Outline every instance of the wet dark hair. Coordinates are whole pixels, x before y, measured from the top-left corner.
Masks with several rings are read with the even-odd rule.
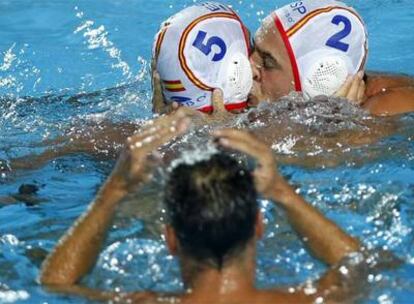
[[[251,173],[243,167],[234,159],[223,153],[214,155],[208,160],[201,161],[193,165],[181,164],[172,171],[165,189],[164,199],[166,206],[169,220],[176,233],[183,254],[198,261],[203,262],[220,270],[227,259],[239,253],[253,236],[255,228],[256,218],[258,210],[257,195]]]

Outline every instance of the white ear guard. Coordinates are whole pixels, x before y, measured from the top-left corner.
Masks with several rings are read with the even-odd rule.
[[[330,96],[339,90],[353,70],[352,64],[349,58],[336,52],[337,53],[330,52],[324,49],[320,49],[310,53],[298,59],[301,66],[306,67],[302,72],[301,79],[303,95],[307,98],[311,98],[320,95]]]
[[[247,98],[253,84],[252,76],[252,72],[249,60],[246,55],[238,52],[229,56],[228,56],[227,60],[223,63],[218,76],[219,82],[219,86],[224,93],[224,102],[238,102],[247,100]]]

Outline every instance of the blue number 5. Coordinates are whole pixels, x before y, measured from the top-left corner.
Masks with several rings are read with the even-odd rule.
[[[345,28],[341,31],[332,36],[326,43],[326,45],[344,52],[347,52],[349,48],[349,44],[342,42],[341,40],[345,38],[351,33],[352,29],[352,25],[349,19],[342,15],[336,15],[332,20],[331,22],[336,25],[343,23]]]
[[[207,33],[203,31],[199,31],[199,32],[194,42],[193,41],[193,46],[200,50],[201,52],[207,56],[212,52],[212,46],[215,45],[219,47],[220,48],[220,52],[213,55],[212,61],[219,61],[223,59],[227,51],[227,48],[225,42],[220,38],[216,36],[212,36],[207,40],[206,44],[204,44],[205,38],[206,40]]]

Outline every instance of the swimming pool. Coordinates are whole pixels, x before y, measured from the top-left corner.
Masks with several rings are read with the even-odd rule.
[[[35,143],[61,133],[69,127],[92,121],[134,121],[150,116],[148,67],[153,36],[162,20],[194,1],[89,1],[45,1],[31,2],[19,1],[1,1],[0,36],[0,159],[8,159],[42,151]],[[377,125],[396,125],[395,133],[369,146],[337,146],[328,150],[319,148],[315,143],[321,129],[309,131],[309,136],[303,142],[310,145],[301,157],[320,155],[326,161],[340,153],[341,162],[332,167],[314,169],[301,165],[282,165],[282,171],[298,187],[303,195],[350,232],[360,237],[373,246],[385,246],[406,260],[402,267],[369,278],[372,291],[366,303],[405,303],[414,298],[413,240],[414,216],[414,116],[407,115],[401,118],[373,121]],[[35,170],[7,172],[0,179],[0,197],[9,197],[17,192],[20,184],[36,184],[39,188],[36,202],[14,195],[18,202],[0,207],[0,303],[77,303],[88,302],[79,298],[46,293],[35,281],[44,253],[52,248],[57,240],[78,215],[83,212],[111,167],[113,161],[77,154],[59,158]],[[151,203],[149,199],[159,197],[156,189],[149,190],[139,209],[146,220],[139,220],[132,212],[134,204],[126,204],[119,214],[93,274],[85,280],[89,285],[102,288],[134,290],[147,288],[169,290],[180,288],[177,265],[166,253],[156,225],[148,224],[153,220],[159,221],[159,206]],[[370,50],[369,69],[414,74],[414,40],[411,29],[414,16],[411,0],[355,1],[346,1],[354,5],[365,19],[370,35]],[[263,202],[268,226],[266,237],[259,247],[257,282],[262,287],[301,282],[313,273],[324,270],[322,265],[308,255],[279,212]],[[273,9],[290,1],[229,1],[252,30],[257,29],[260,20]],[[287,136],[273,146],[286,159],[298,152],[292,148],[296,139]],[[73,94],[97,91],[101,93],[72,99]],[[102,90],[125,85],[117,90]]]

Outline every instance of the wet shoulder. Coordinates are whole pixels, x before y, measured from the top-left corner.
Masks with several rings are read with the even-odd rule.
[[[293,292],[291,293],[287,291],[279,290],[269,290],[267,291],[260,291],[257,295],[254,303],[304,303],[302,304],[310,303],[314,303],[314,299],[307,296],[301,292]]]
[[[258,291],[250,295],[244,294],[240,297],[236,296],[232,296],[219,298],[209,299],[196,296],[186,296],[175,294],[166,295],[168,294],[142,293],[138,293],[131,297],[131,303],[144,304],[176,303],[185,304],[191,304],[203,302],[208,303],[212,301],[216,304],[252,304],[275,303],[313,303],[314,299],[309,298],[305,294],[296,292],[297,293],[290,293],[286,291],[278,290],[268,290],[266,291]]]

